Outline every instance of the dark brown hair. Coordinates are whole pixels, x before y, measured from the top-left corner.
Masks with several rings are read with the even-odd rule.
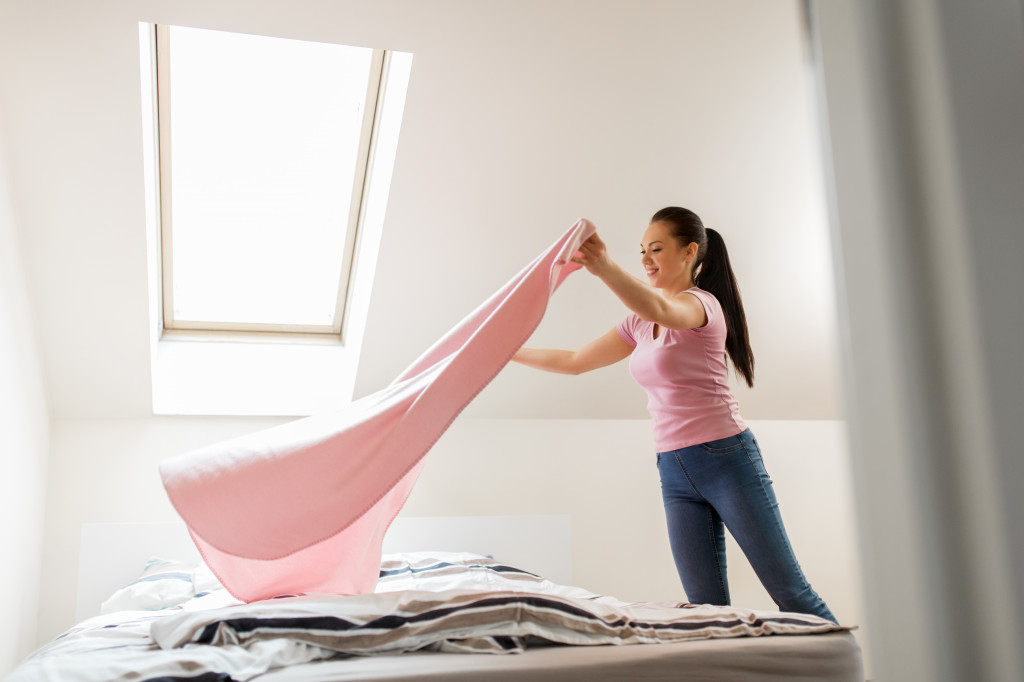
[[[667,207],[654,214],[650,222],[664,222],[671,226],[669,230],[683,248],[694,242],[698,243],[698,254],[694,264],[694,282],[696,286],[714,295],[722,307],[727,327],[726,349],[733,365],[749,386],[753,387],[754,357],[750,346],[744,309],[738,285],[732,269],[724,241],[718,232],[704,226],[698,215],[688,209],[679,207]]]

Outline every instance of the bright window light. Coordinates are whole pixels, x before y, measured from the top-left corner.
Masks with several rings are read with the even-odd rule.
[[[353,399],[413,59],[411,53],[345,47],[140,23],[141,106],[151,321],[153,412],[158,414],[251,415],[307,415],[341,408]]]
[[[385,53],[379,50],[170,26],[157,28],[157,64],[164,329],[291,332],[341,334],[351,270]]]

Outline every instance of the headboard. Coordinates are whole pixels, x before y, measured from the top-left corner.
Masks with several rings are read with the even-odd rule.
[[[572,584],[571,539],[570,518],[566,515],[524,515],[518,516],[434,517],[399,517],[392,524],[383,542],[383,553],[422,551],[462,551],[490,555],[498,560],[541,575],[559,584]],[[87,523],[82,526],[76,611],[76,622],[98,614],[100,604],[119,588],[129,583],[139,575],[148,559],[154,557],[199,562],[200,556],[183,522],[166,523]]]

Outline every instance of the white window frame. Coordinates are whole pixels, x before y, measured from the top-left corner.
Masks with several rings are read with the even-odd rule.
[[[384,80],[388,71],[389,53],[384,50],[373,50],[355,171],[334,317],[332,325],[312,325],[269,323],[246,323],[219,321],[187,321],[175,319],[173,295],[173,219],[171,208],[171,172],[170,65],[170,25],[153,25],[154,59],[156,100],[154,128],[157,132],[157,150],[161,280],[162,335],[249,337],[265,336],[278,340],[284,335],[297,340],[302,337],[315,339],[340,341],[344,338],[346,318],[352,293],[351,288],[357,242],[363,219],[369,167],[372,160],[384,93]]]

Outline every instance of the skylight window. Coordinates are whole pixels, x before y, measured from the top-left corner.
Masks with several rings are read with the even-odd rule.
[[[341,334],[366,181],[385,60],[382,50],[160,25],[156,27],[163,329],[188,330]]]
[[[353,399],[413,60],[412,53],[139,23],[142,144],[149,281],[153,408],[155,414],[305,415],[341,408]]]

